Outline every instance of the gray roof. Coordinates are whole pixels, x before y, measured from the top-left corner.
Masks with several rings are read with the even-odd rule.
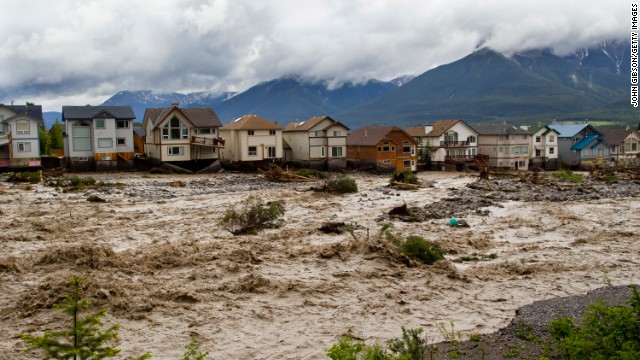
[[[474,129],[481,135],[514,135],[518,134],[527,135],[531,135],[531,132],[507,123],[499,123],[497,124],[482,124],[474,125]]]
[[[131,120],[135,119],[135,114],[130,106],[92,106],[89,105],[85,106],[62,106],[62,117],[63,121],[68,120],[90,120],[96,118],[114,118],[118,120]]]
[[[551,127],[550,128],[554,129],[559,132],[559,137],[572,137],[579,133],[581,131],[586,127],[589,125],[587,124],[571,124],[567,125],[563,124],[552,124],[547,126]]]
[[[22,114],[27,115],[38,120],[43,121],[42,109],[42,105],[8,105],[0,104],[0,107],[5,107],[13,111],[18,114]]]

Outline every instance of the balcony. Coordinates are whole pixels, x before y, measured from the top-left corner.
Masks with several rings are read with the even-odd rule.
[[[476,157],[476,155],[451,155],[449,156],[445,156],[445,163],[460,163],[473,162]]]
[[[191,143],[191,145],[205,146],[212,147],[224,147],[225,143],[224,139],[220,137],[213,138],[207,137],[202,137],[192,136]]]
[[[467,141],[441,141],[440,143],[440,147],[444,148],[463,147],[467,147],[471,144]]]

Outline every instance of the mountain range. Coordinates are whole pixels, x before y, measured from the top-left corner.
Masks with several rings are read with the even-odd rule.
[[[479,49],[459,60],[430,70],[416,77],[407,76],[388,81],[371,80],[361,83],[347,83],[335,84],[329,80],[309,80],[293,74],[258,84],[241,93],[157,93],[150,90],[118,92],[102,105],[130,105],[141,123],[146,107],[165,107],[177,102],[181,107],[212,107],[224,123],[246,114],[255,114],[283,125],[296,120],[302,120],[319,115],[329,115],[353,128],[365,125],[391,124],[402,126],[433,122],[438,119],[462,119],[470,123],[503,120],[522,122],[547,122],[553,119],[615,119],[629,122],[638,120],[640,113],[629,105],[630,44],[626,42],[605,42],[592,47],[578,50],[565,56],[558,56],[548,49],[538,49],[507,55],[501,54],[488,48]]]

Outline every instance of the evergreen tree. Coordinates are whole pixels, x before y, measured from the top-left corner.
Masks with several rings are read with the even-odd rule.
[[[39,132],[40,154],[43,155],[50,155],[51,153],[51,142],[50,135],[42,125],[38,130]]]
[[[57,149],[61,149],[65,147],[64,146],[62,126],[59,122],[57,118],[55,122],[51,127],[49,131],[50,139],[50,144],[51,148]]]
[[[119,324],[113,325],[104,331],[101,330],[101,317],[106,314],[106,308],[85,316],[80,314],[89,307],[88,299],[81,299],[82,285],[82,278],[74,275],[70,283],[72,287],[72,295],[66,295],[62,304],[54,304],[54,307],[71,316],[72,320],[71,329],[47,333],[38,337],[23,333],[19,337],[30,346],[25,351],[27,352],[37,350],[44,352],[43,359],[86,360],[96,360],[115,356],[121,351],[106,344],[118,338]],[[146,359],[151,356],[147,353],[136,359]]]

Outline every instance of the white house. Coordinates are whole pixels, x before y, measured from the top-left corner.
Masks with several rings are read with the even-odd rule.
[[[433,125],[419,126],[407,129],[407,132],[417,140],[419,144],[420,161],[424,163],[428,159],[431,163],[433,168],[438,168],[445,164],[450,164],[464,167],[464,163],[473,163],[475,155],[477,155],[478,137],[478,132],[473,128],[461,120],[438,120]]]
[[[287,125],[283,131],[283,136],[285,151],[285,160],[297,163],[303,166],[318,168],[327,168],[330,170],[342,169],[346,167],[346,141],[349,130],[348,127],[328,116],[319,116],[300,122],[293,122]]]
[[[283,156],[283,141],[282,132],[283,128],[277,124],[256,115],[246,115],[234,120],[220,128],[220,135],[225,141],[225,147],[220,150],[220,156],[221,160],[234,162],[243,161],[259,161],[271,159],[281,159]]]
[[[144,148],[146,155],[153,159],[164,162],[187,162],[197,160],[210,160],[219,158],[218,149],[224,146],[224,141],[219,136],[219,129],[222,125],[218,117],[211,108],[180,108],[176,103],[167,108],[150,108],[146,109],[142,126],[146,134]]]
[[[0,167],[40,167],[41,163],[39,137],[39,128],[44,125],[41,106],[29,104],[25,105],[8,105],[0,104]]]
[[[558,138],[560,134],[557,130],[547,126],[543,126],[538,129],[529,129],[533,134],[531,137],[531,161],[532,165],[546,169],[557,169],[558,164]]]
[[[79,171],[84,170],[104,170],[127,169],[134,167],[134,146],[132,125],[135,118],[133,111],[130,106],[62,106],[62,119],[64,123],[64,147],[67,164],[71,170]]]

